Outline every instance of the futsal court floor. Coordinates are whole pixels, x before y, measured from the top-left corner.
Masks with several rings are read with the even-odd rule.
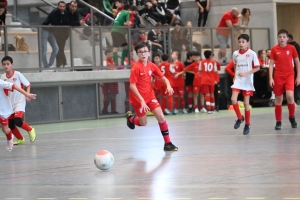
[[[37,137],[35,143],[30,143],[26,133],[26,144],[15,147],[12,152],[7,152],[5,148],[6,140],[3,134],[0,138],[0,199],[15,200],[158,200],[288,200],[300,200],[300,128],[292,129],[288,120],[287,108],[283,107],[283,129],[275,132],[274,108],[253,108],[251,112],[251,133],[247,136],[242,135],[244,123],[238,130],[232,129],[236,118],[233,111],[221,111],[216,114],[191,114],[171,116],[167,116],[172,142],[179,148],[179,152],[163,152],[163,140],[157,123],[154,117],[149,117],[148,125],[131,130],[127,128],[125,118],[105,119],[36,125]],[[96,152],[103,149],[108,150],[114,155],[115,162],[109,171],[101,171],[94,166],[93,158]],[[299,111],[296,120],[300,123]]]

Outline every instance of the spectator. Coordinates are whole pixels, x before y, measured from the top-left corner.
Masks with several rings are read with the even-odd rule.
[[[269,61],[270,59],[271,53],[271,49],[266,49],[266,55],[268,59]]]
[[[7,0],[0,0],[0,4],[3,5],[3,6],[6,10],[7,6]]]
[[[239,23],[240,27],[244,27],[242,28],[248,27],[251,17],[251,12],[249,8],[243,8],[240,15],[238,16],[239,20]]]
[[[181,28],[181,23],[178,21],[177,20],[174,24],[175,26],[174,30],[171,31],[171,37],[172,51],[176,51],[180,52],[183,51],[187,51],[189,48],[188,43],[189,45],[189,43],[186,38],[186,30]]]
[[[234,62],[232,59],[226,66],[225,70],[230,77],[230,78],[232,81],[235,75],[234,66]]]
[[[254,86],[256,90],[255,93],[258,98],[266,97],[265,96],[268,91],[268,86],[267,71],[266,69],[262,69],[266,64],[266,52],[263,50],[259,50],[257,56],[258,54],[258,59],[260,64],[261,70],[255,73],[254,74]]]
[[[181,0],[166,0],[166,2],[165,6],[167,9],[168,10],[173,14],[174,14],[178,17],[176,18],[180,20],[180,8],[179,10],[180,6]],[[170,25],[172,25],[171,23]]]
[[[79,16],[77,10],[78,5],[76,1],[71,1],[71,2],[67,4],[67,9],[66,9],[68,16],[69,20],[69,24],[72,26],[81,26],[85,24],[85,21],[83,20],[79,20]]]
[[[201,27],[202,18],[203,20],[202,27],[205,27],[208,16],[209,11],[210,7],[210,0],[196,0],[196,3],[199,8],[198,26],[199,27]]]
[[[258,54],[258,59],[261,67],[263,67],[265,65],[266,61],[266,52],[263,50],[259,50],[257,56]]]
[[[102,0],[101,2],[100,0],[101,6],[105,14],[113,18],[114,18],[114,12],[109,0]]]
[[[132,31],[132,42],[135,47],[139,42],[146,41],[145,30],[143,28],[146,28],[145,25],[141,24],[140,23],[139,28],[141,28],[143,29],[139,30],[138,29],[134,31]]]
[[[186,38],[186,39],[190,44],[190,37],[194,36],[192,35],[193,33],[189,31],[192,31],[192,29],[189,29],[193,27],[192,23],[191,21],[187,21],[186,26],[184,26],[188,29],[185,29],[186,33],[185,32]],[[196,40],[193,40],[192,43],[193,43],[192,47],[192,51],[196,51],[200,53],[201,56],[202,54],[202,49],[201,44],[197,43]]]
[[[5,25],[6,15],[7,14],[6,7],[4,6],[5,5],[0,3],[0,26],[4,27],[3,26]],[[1,32],[0,35],[1,37]]]
[[[167,24],[172,25],[175,19],[177,18],[175,14],[173,14],[168,10],[166,9],[162,6],[158,4],[157,0],[151,0],[151,2],[156,12],[159,13],[162,25],[163,24]]]
[[[68,13],[67,15],[66,10],[66,3],[63,1],[59,1],[58,4],[57,8],[53,9],[49,15],[47,17],[43,23],[43,25],[61,26],[70,25]],[[56,67],[64,66],[67,65],[66,58],[64,52],[65,43],[69,36],[69,30],[66,30],[66,28],[52,28],[53,34],[57,43],[58,47],[58,52],[56,56]]]
[[[115,5],[117,9],[115,13],[114,12],[114,17],[116,17],[123,9],[124,11],[124,5],[122,0],[115,0]]]
[[[157,12],[155,10],[151,1],[152,0],[148,0],[146,3],[146,6],[144,10],[142,15],[141,16],[143,17],[150,23],[154,26],[155,26],[157,22],[162,22],[160,14]]]
[[[147,40],[149,40],[151,43],[153,54],[153,55],[156,54],[162,55],[163,53],[163,49],[161,44],[159,43],[160,41],[161,33],[162,35],[161,29],[158,28],[161,27],[162,24],[161,23],[157,23],[155,26],[155,29],[152,30],[148,33]]]
[[[218,55],[218,60],[221,62],[226,63],[227,60],[226,55],[226,50],[230,33],[230,29],[223,29],[226,28],[230,28],[237,27],[239,26],[238,21],[238,17],[239,13],[238,9],[234,7],[230,12],[228,12],[224,13],[217,27],[219,27],[220,29],[217,28],[216,31],[216,36],[219,42],[220,48]]]

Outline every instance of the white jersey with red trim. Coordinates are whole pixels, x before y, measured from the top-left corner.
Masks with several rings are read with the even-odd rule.
[[[10,100],[8,96],[8,90],[13,91],[13,84],[2,80],[0,80],[0,117],[3,119],[5,119],[9,117],[13,112],[12,106]]]
[[[26,98],[23,94],[18,91],[14,90],[13,92],[9,92],[8,95],[10,99],[13,109],[14,112],[21,111],[25,112],[26,102]],[[24,75],[17,71],[14,71],[13,75],[9,77],[5,74],[2,75],[1,78],[3,80],[14,84],[17,85],[23,89],[24,89],[24,86],[27,87],[31,84],[29,82],[24,76]]]
[[[259,61],[255,52],[250,49],[249,49],[244,52],[242,52],[238,50],[233,53],[233,60],[236,67],[235,66],[235,71],[234,84],[230,87],[233,88],[244,90],[255,91],[255,89],[253,83],[253,73],[245,77],[242,77],[238,74],[243,73],[250,71],[255,67],[259,67],[260,65]]]

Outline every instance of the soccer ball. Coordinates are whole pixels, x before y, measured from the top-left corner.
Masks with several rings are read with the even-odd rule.
[[[94,163],[97,168],[101,170],[108,170],[114,163],[114,158],[113,156],[109,151],[105,150],[99,150],[101,151],[97,152],[94,158]]]

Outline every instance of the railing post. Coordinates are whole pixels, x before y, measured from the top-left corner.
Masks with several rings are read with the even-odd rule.
[[[17,13],[18,15],[17,8],[17,4],[18,0],[14,0],[14,16],[17,17],[18,17]]]
[[[42,31],[43,31],[41,27],[38,27],[37,32],[38,30],[38,53],[39,63],[39,67],[40,69],[43,68],[42,63],[42,50],[41,45],[43,45],[42,42]]]
[[[73,40],[72,29],[74,28],[70,27],[69,28],[69,32],[70,38],[69,36],[70,48],[70,60],[71,64],[70,62],[71,66],[71,70],[73,68],[74,70],[74,58],[73,47],[72,43],[73,45]]]
[[[103,46],[102,41],[102,29],[103,28],[99,27],[99,41],[100,39],[99,44],[99,52],[100,56],[99,54],[100,58],[100,63],[99,66],[100,64],[100,69],[103,69],[103,48],[102,44]]]
[[[189,32],[190,37],[189,38],[190,47],[189,51],[192,51],[193,49],[193,41],[192,36],[193,38],[192,29],[193,28],[189,28],[190,31]],[[200,52],[199,51],[199,53],[200,53]],[[201,56],[201,55],[200,54],[200,56]]]
[[[127,54],[128,58],[128,63],[129,61],[128,65],[130,65],[129,69],[130,67],[131,69],[131,63],[132,65],[131,61],[131,57],[132,47],[131,32],[131,29],[132,28],[128,27],[128,56]]]
[[[4,51],[6,57],[8,54],[8,45],[7,32],[7,28],[5,25],[3,29],[4,31]]]

